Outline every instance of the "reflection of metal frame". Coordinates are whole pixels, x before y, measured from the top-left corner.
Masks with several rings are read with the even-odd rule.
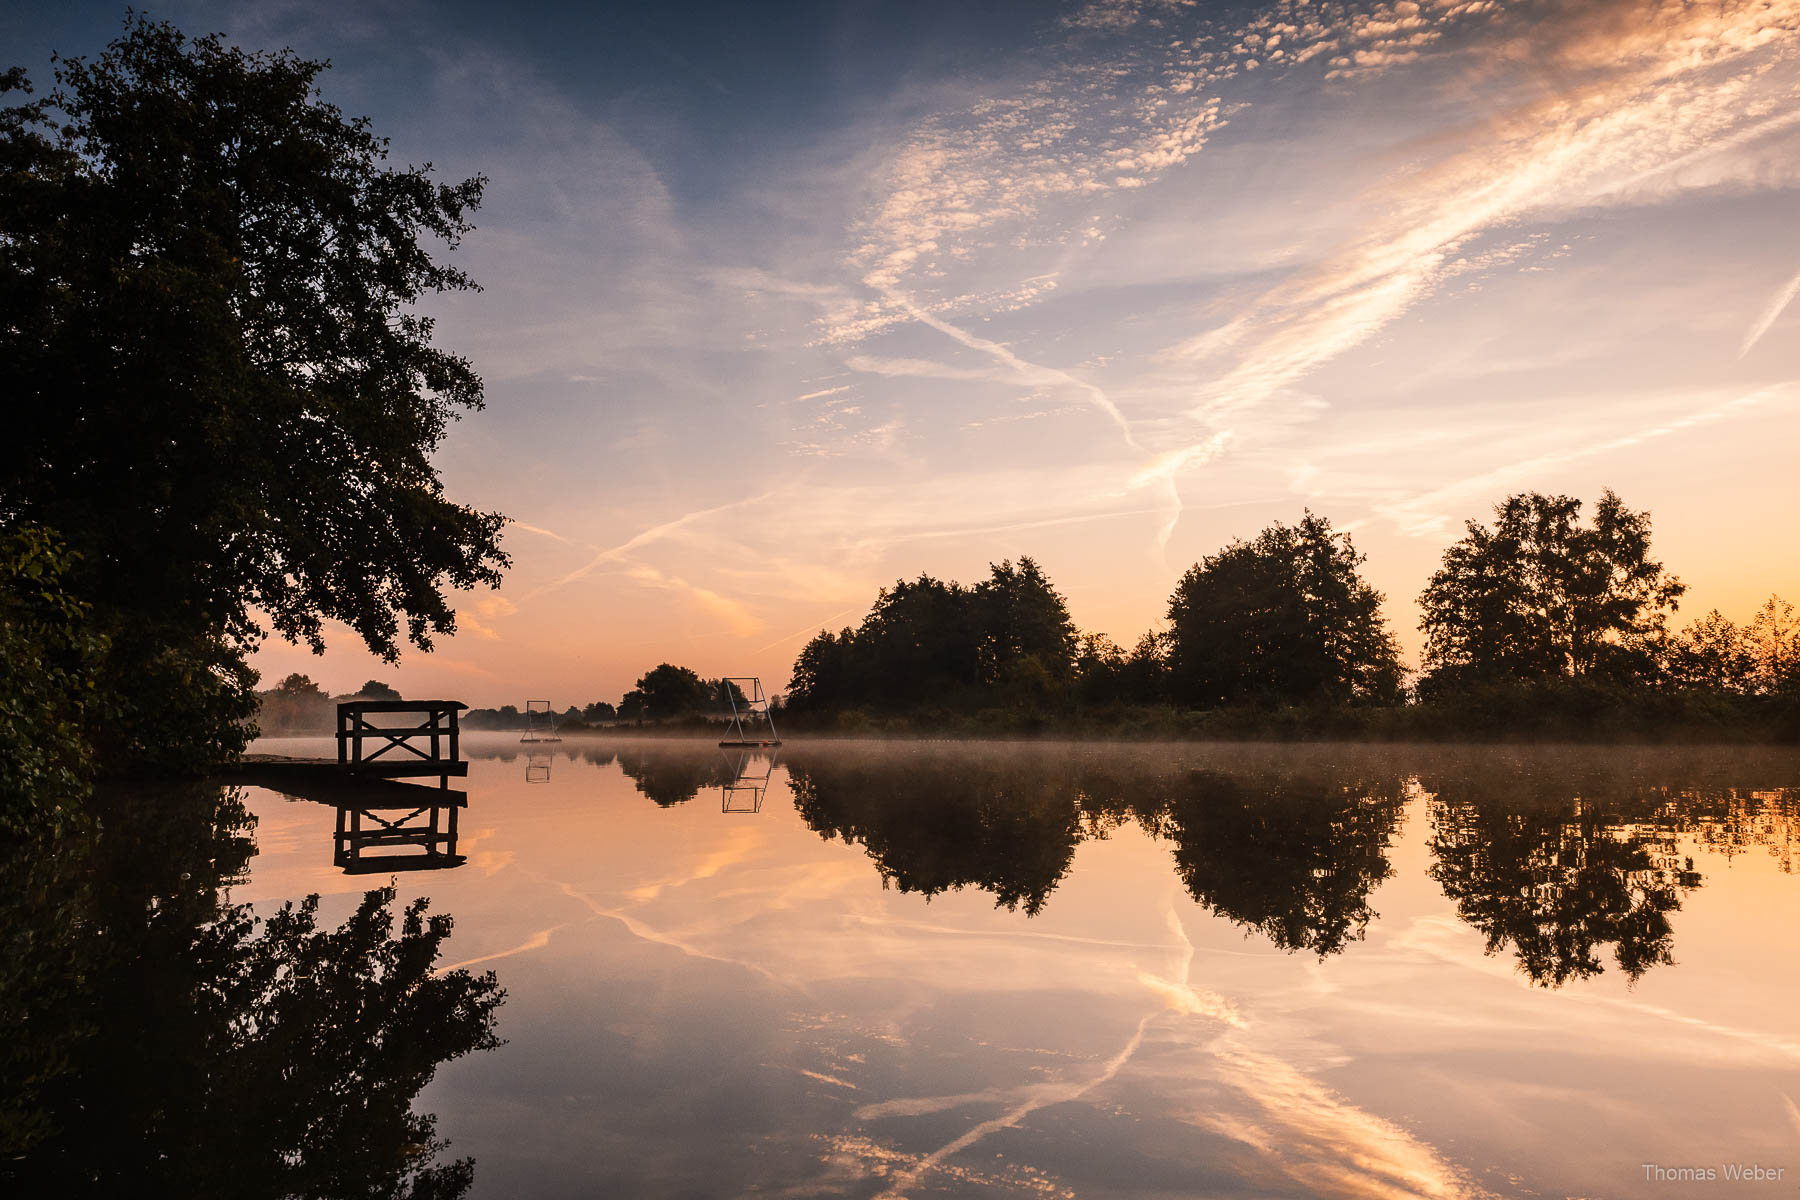
[[[527,753],[526,783],[542,783],[549,782],[551,777],[551,765],[552,755],[549,751],[539,753]]]
[[[762,755],[748,751],[739,756],[730,782],[721,784],[721,811],[725,813],[759,813],[770,780],[775,760],[773,753],[766,758]],[[763,764],[760,773],[754,768],[757,763]]]
[[[465,793],[423,788],[432,794],[422,802],[411,797],[392,800],[367,799],[338,804],[333,863],[348,874],[444,869],[462,865],[467,860],[456,852],[458,810],[466,804]],[[420,847],[423,853],[369,853],[386,847]]]
[[[555,715],[548,700],[527,700],[525,711],[526,727],[520,743],[558,742],[562,740],[556,729]]]
[[[721,682],[732,711],[732,721],[727,736],[719,743],[721,747],[752,747],[777,746],[781,744],[773,724],[769,698],[762,688],[759,677],[725,677]],[[766,736],[758,728],[758,717],[762,728],[766,728]],[[751,724],[751,732],[744,728],[746,720]],[[740,692],[745,702],[742,706],[739,702]],[[733,684],[750,686],[733,688]]]

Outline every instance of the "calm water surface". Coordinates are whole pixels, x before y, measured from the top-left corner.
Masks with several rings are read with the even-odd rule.
[[[1763,751],[793,744],[769,760],[694,743],[570,740],[536,755],[509,739],[475,737],[453,869],[399,873],[398,888],[457,919],[448,960],[495,971],[510,996],[498,1015],[504,1047],[446,1065],[420,1099],[457,1155],[475,1157],[475,1196],[830,1196],[1159,1197],[1791,1194],[1800,1188],[1800,877],[1800,754]],[[230,896],[271,912],[279,901],[324,892],[321,917],[336,922],[388,871],[353,876],[333,864],[334,809],[251,788],[258,854]],[[1646,1182],[1644,1167],[1736,1164],[1785,1168],[1781,1183]],[[330,743],[285,740],[257,750],[325,754]]]

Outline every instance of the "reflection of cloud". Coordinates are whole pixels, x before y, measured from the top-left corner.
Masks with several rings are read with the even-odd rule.
[[[1139,1049],[1149,1024],[1164,1010],[1158,1010],[1144,1016],[1121,1049],[1104,1063],[1098,1072],[1084,1079],[1059,1081],[1023,1087],[1024,1099],[1000,1115],[977,1124],[963,1134],[919,1159],[890,1183],[876,1199],[899,1198],[921,1176],[948,1158],[1002,1129],[1014,1127],[1033,1112],[1050,1105],[1073,1101],[1112,1080]]]
[[[1411,1200],[1428,1197],[1449,1200],[1489,1196],[1422,1142],[1397,1125],[1359,1109],[1313,1079],[1270,1055],[1221,1046],[1214,1049],[1223,1074],[1256,1106],[1252,1112],[1218,1112],[1194,1116],[1195,1122],[1261,1151],[1265,1170],[1286,1176],[1314,1195],[1376,1200]]]
[[[459,969],[544,948],[549,942],[552,934],[566,927],[569,923],[565,922],[536,932],[523,943],[508,949],[435,967],[435,972],[440,974]]]

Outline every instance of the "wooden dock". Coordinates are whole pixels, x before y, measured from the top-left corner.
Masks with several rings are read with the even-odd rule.
[[[462,865],[466,858],[456,852],[458,812],[467,805],[467,792],[449,788],[450,778],[467,776],[469,764],[460,758],[458,715],[467,706],[457,701],[357,701],[338,705],[336,759],[304,759],[270,755],[251,755],[217,773],[221,781],[263,786],[300,799],[332,805],[337,809],[333,862],[349,874],[441,869]],[[380,853],[398,847],[416,847],[420,853]],[[438,786],[409,781],[433,776]],[[376,723],[370,717],[388,715],[391,723]]]

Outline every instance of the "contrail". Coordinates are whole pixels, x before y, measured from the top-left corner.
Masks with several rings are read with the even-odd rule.
[[[1772,298],[1756,322],[1747,333],[1742,343],[1738,357],[1742,359],[1748,354],[1800,292],[1800,273],[1796,273]]]
[[[1117,426],[1128,446],[1141,452],[1145,449],[1136,439],[1128,420],[1102,389],[1063,370],[1026,361],[1001,344],[972,334],[921,309],[904,295],[889,290],[887,297],[914,319],[968,348],[987,354],[1013,370],[1023,378],[1041,383],[1054,382],[1071,386],[1085,393],[1096,407]]]
[[[732,501],[706,509],[694,511],[647,529],[617,546],[599,552],[587,563],[564,576],[524,594],[519,600],[523,602],[582,578],[609,562],[619,561],[633,550],[658,539],[692,522],[736,508],[752,505],[773,496],[775,492],[771,490],[755,496]]]
[[[858,604],[841,610],[808,625],[801,629],[777,639],[752,651],[752,654],[762,653],[809,632],[814,632],[824,629],[828,623],[844,616],[865,610],[866,606]]]
[[[990,355],[1026,380],[1071,386],[1086,394],[1095,408],[1105,414],[1118,428],[1127,447],[1140,453],[1150,453],[1136,436],[1126,416],[1101,388],[1064,370],[1028,362],[999,343],[976,336],[922,310],[903,295],[890,289],[885,296],[916,320],[971,349]],[[1208,461],[1217,454],[1231,434],[1227,430],[1203,443],[1156,458],[1132,476],[1133,487],[1159,481],[1170,512],[1157,529],[1155,539],[1156,555],[1166,567],[1166,549],[1185,507],[1172,477],[1178,470],[1193,463]]]
[[[570,538],[549,529],[537,526],[515,519],[509,519],[508,524],[524,530],[544,536],[566,544],[574,544]]]

